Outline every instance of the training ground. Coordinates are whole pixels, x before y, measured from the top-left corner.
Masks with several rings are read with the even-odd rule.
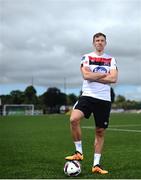
[[[65,163],[64,157],[73,153],[74,151],[74,147],[70,133],[69,126],[69,116],[65,115],[49,115],[45,116],[10,116],[0,117],[0,179],[49,179],[65,179],[67,178],[63,172],[63,168]],[[92,117],[88,120],[83,120],[81,124],[83,136],[83,143],[84,161],[81,162],[82,168],[82,173],[76,178],[85,179],[141,179],[141,114],[125,113],[114,113],[116,114],[111,114],[110,125],[106,132],[105,141],[101,163],[105,169],[110,173],[106,175],[92,174],[91,169],[93,161],[93,154],[94,122]]]

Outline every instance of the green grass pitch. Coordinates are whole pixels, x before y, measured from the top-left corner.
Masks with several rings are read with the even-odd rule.
[[[69,125],[69,116],[63,115],[48,115],[46,116],[16,116],[0,117],[0,179],[49,179],[63,179],[70,178],[64,175],[63,168],[65,163],[64,156],[74,153],[74,145],[70,134]],[[82,173],[78,176],[74,178],[79,179],[141,179],[141,114],[130,114],[125,113],[121,114],[112,114],[110,120],[110,125],[106,132],[105,141],[101,163],[106,170],[110,170],[108,175],[91,174],[91,169],[93,161],[93,145],[94,133],[93,129],[94,123],[92,116],[89,120],[82,120],[81,127],[82,125],[84,161],[81,162],[82,168]]]

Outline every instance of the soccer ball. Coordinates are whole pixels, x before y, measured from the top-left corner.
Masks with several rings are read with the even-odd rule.
[[[67,161],[64,166],[64,173],[68,176],[78,176],[81,172],[81,165],[78,161],[74,160],[75,161]]]

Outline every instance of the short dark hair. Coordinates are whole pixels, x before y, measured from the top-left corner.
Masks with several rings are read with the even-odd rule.
[[[93,39],[93,43],[96,37],[103,36],[105,39],[106,41],[106,35],[100,32],[95,34],[94,33]]]

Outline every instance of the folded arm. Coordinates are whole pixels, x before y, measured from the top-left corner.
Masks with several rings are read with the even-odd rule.
[[[115,69],[110,70],[110,73],[105,73],[93,72],[88,68],[90,67],[81,67],[81,72],[83,76],[84,79],[86,80],[93,81],[105,84],[114,83],[118,82],[117,81],[118,73],[119,72]]]
[[[97,81],[97,82],[102,78],[104,78],[108,75],[106,74],[105,74],[97,72],[93,72],[87,67],[81,67],[81,71],[82,75],[85,80],[93,81]]]
[[[107,75],[106,77],[101,78],[95,81],[106,84],[112,83],[116,83],[117,82],[118,72],[116,69],[114,69],[110,70],[110,71]]]

